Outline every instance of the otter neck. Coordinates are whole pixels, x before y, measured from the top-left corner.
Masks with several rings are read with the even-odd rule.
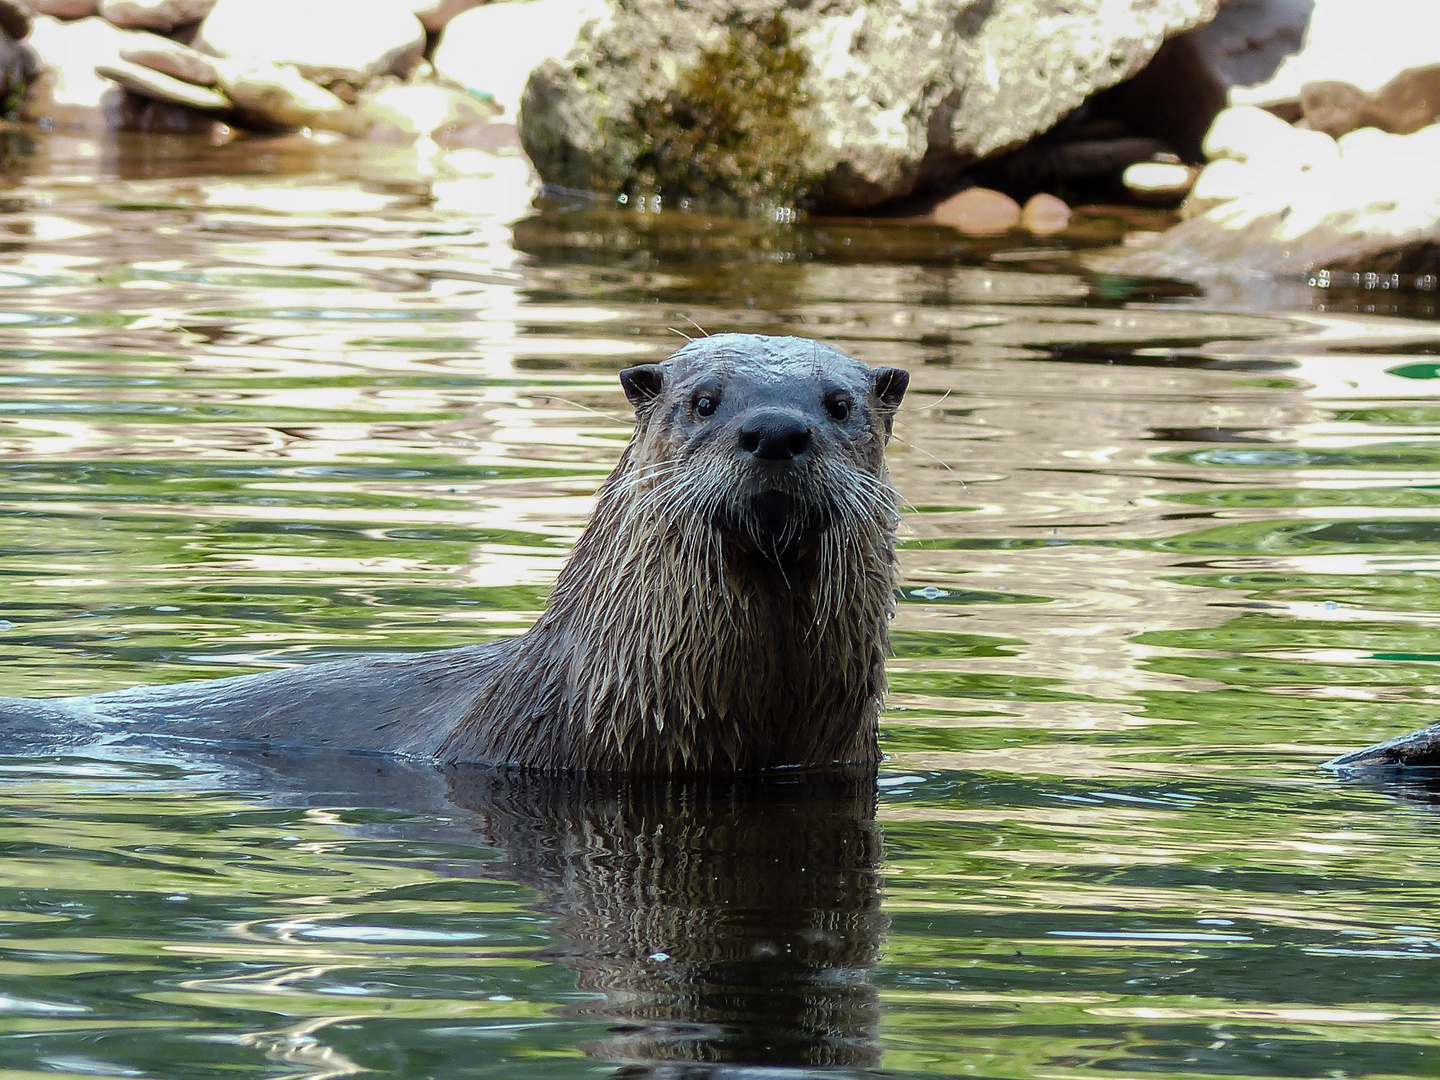
[[[781,554],[763,554],[703,522],[635,512],[636,499],[619,495],[621,470],[603,487],[593,519],[557,583],[549,607],[530,631],[511,646],[511,656],[450,741],[450,755],[541,767],[636,772],[744,772],[783,767],[878,762],[877,723],[893,597],[892,519],[806,537]],[[839,545],[865,544],[863,556],[843,551]],[[857,574],[857,566],[884,570]]]

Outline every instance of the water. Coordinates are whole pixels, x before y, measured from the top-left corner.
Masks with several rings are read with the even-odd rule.
[[[784,226],[616,211],[555,199],[534,215],[519,163],[472,153],[432,159],[301,143],[213,148],[160,139],[112,144],[11,138],[0,229],[0,694],[62,694],[236,673],[358,652],[446,647],[518,632],[535,614],[629,428],[615,370],[662,357],[698,328],[812,335],[914,375],[890,460],[907,512],[879,795],[865,777],[712,785],[529,783],[366,758],[185,752],[0,759],[0,1069],[4,1077],[496,1077],[853,1075],[1031,1077],[1435,1076],[1440,1069],[1440,868],[1430,794],[1337,782],[1317,766],[1333,753],[1429,723],[1440,675],[1440,334],[1431,293],[1347,292],[1257,281],[1214,291],[1088,276],[1061,243],[965,242],[940,229],[843,221]],[[1071,249],[1115,237],[1117,223],[1096,219]]]

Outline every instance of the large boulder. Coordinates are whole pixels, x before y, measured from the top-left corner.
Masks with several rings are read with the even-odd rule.
[[[725,0],[677,5],[659,0],[610,0],[601,17],[586,21],[564,59],[543,61],[530,77],[522,102],[521,137],[546,182],[606,192],[659,192],[668,196],[788,202],[807,193],[831,210],[857,210],[909,193],[920,183],[948,175],[1043,132],[1093,94],[1139,72],[1167,37],[1213,18],[1218,0],[790,0]]]

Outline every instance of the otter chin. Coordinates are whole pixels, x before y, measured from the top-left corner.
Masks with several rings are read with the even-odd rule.
[[[192,740],[273,747],[333,748],[541,770],[729,773],[878,762],[878,719],[894,594],[895,498],[883,455],[909,376],[897,367],[869,368],[827,345],[795,338],[724,334],[693,341],[663,362],[626,368],[619,379],[636,415],[635,433],[598,493],[594,514],[560,575],[546,609],[526,633],[500,642],[416,655],[369,657],[220,680],[133,689],[83,698],[0,700],[0,724],[9,752],[116,741]]]

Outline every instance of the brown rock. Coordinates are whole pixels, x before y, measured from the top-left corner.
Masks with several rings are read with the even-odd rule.
[[[34,14],[69,20],[86,18],[98,14],[99,0],[28,0],[28,6]]]
[[[116,25],[125,28],[170,31],[176,27],[197,22],[207,16],[217,0],[100,0],[99,14]]]
[[[1406,69],[1398,74],[1372,96],[1369,113],[1374,126],[1395,134],[1410,134],[1440,119],[1440,63]]]
[[[120,50],[120,58],[195,85],[205,87],[214,86],[219,80],[218,72],[209,59],[202,54],[179,43],[156,35],[143,35],[143,42]]]
[[[1068,226],[1071,216],[1071,208],[1061,199],[1048,193],[1040,193],[1031,197],[1024,206],[1021,212],[1021,225],[1030,233],[1037,236],[1048,236],[1062,231]]]
[[[981,187],[973,187],[948,198],[933,209],[932,216],[937,223],[950,226],[967,235],[980,236],[1004,233],[1019,224],[1022,214],[1020,205],[1004,193]]]
[[[1307,129],[1324,132],[1334,139],[1368,124],[1369,96],[1352,84],[1337,80],[1318,80],[1305,83],[1300,90],[1300,106]]]

